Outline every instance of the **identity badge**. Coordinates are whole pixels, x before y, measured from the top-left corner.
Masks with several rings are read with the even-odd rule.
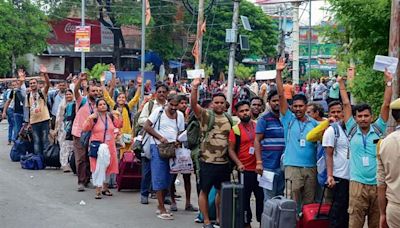
[[[254,155],[255,151],[254,147],[250,147],[249,149],[249,153],[250,155]]]
[[[363,166],[367,167],[365,166],[369,166],[369,157],[365,157],[367,156],[363,157],[362,156],[362,160]]]
[[[304,139],[300,139],[300,147],[305,147],[306,145],[306,140]]]

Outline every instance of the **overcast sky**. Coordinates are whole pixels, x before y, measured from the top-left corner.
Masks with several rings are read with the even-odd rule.
[[[312,25],[314,25],[319,24],[322,20],[326,20],[329,18],[327,10],[323,10],[319,8],[323,7],[327,8],[329,5],[326,0],[322,0],[320,1],[312,1],[311,3],[312,11],[312,15],[311,17],[312,21]],[[309,8],[308,3],[303,3],[300,7],[300,15],[302,15],[301,19],[300,20],[301,25],[308,25],[309,23],[309,14],[308,10]],[[306,8],[308,9],[304,11],[304,14],[302,10]]]

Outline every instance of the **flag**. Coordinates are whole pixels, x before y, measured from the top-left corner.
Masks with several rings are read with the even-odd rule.
[[[146,0],[146,8],[145,17],[145,21],[146,27],[149,23],[151,18],[151,14],[149,0]]]

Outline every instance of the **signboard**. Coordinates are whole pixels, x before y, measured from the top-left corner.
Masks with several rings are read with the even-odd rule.
[[[268,80],[275,79],[276,77],[276,70],[270,70],[266,71],[257,71],[256,74],[256,80]]]
[[[204,69],[198,69],[194,70],[187,70],[187,77],[188,79],[203,78],[205,77],[205,73]]]
[[[90,52],[90,37],[91,27],[89,26],[76,26],[75,35],[75,40],[74,47],[75,52]]]
[[[48,72],[49,73],[53,74],[57,74],[64,75],[65,71],[65,58],[60,58],[42,57],[37,57],[34,66],[34,72],[39,72],[39,65],[42,64],[47,68]]]

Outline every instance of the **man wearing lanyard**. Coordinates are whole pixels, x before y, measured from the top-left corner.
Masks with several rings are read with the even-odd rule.
[[[286,147],[284,153],[283,163],[285,168],[285,178],[290,181],[291,186],[286,186],[291,192],[292,198],[296,201],[300,210],[301,205],[313,203],[315,195],[316,183],[316,143],[306,141],[306,134],[319,124],[318,122],[305,114],[307,109],[307,99],[305,95],[299,94],[293,96],[293,100],[292,111],[288,109],[288,104],[284,96],[282,77],[282,72],[286,66],[285,59],[281,58],[278,62],[276,67],[277,73],[276,81],[279,98],[279,104],[281,116],[281,120],[284,130],[284,134]]]
[[[231,158],[236,164],[238,169],[243,175],[243,180],[240,181],[244,186],[244,202],[245,224],[245,228],[250,227],[252,216],[250,202],[251,194],[254,193],[256,200],[256,219],[260,223],[263,210],[264,193],[262,188],[258,186],[256,167],[262,172],[262,163],[257,164],[255,155],[254,144],[256,124],[255,122],[251,120],[250,102],[246,100],[238,102],[235,106],[236,112],[241,121],[238,125],[236,125],[231,129],[229,137],[229,154]]]
[[[365,222],[365,217],[368,216],[368,223],[369,227],[379,227],[379,216],[380,218],[377,196],[377,181],[376,177],[377,169],[376,144],[382,134],[386,129],[386,123],[389,117],[389,108],[392,92],[392,74],[385,70],[385,88],[383,104],[381,108],[379,118],[372,124],[373,119],[370,105],[364,104],[360,104],[355,107],[355,117],[352,116],[352,110],[347,93],[344,82],[341,77],[338,77],[340,92],[343,104],[344,118],[345,123],[350,142],[350,177],[349,206],[348,210],[349,216],[349,228],[359,227],[362,228]]]
[[[390,104],[390,108],[392,111],[392,115],[397,124],[396,131],[387,136],[380,145],[380,149],[378,149],[378,169],[377,173],[378,189],[378,197],[380,212],[380,227],[400,227],[400,168],[398,164],[400,164],[400,155],[399,157],[400,149],[400,99],[397,99]]]

